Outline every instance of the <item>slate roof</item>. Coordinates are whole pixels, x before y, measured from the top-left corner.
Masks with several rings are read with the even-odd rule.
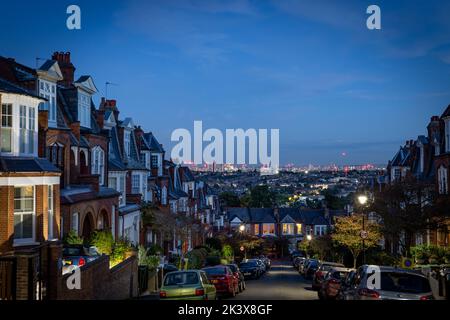
[[[147,141],[150,151],[159,153],[163,153],[165,152],[162,146],[151,132],[147,133],[144,133],[144,137]]]
[[[37,98],[43,101],[48,101],[44,98],[40,97],[29,91],[6,80],[2,78],[0,78],[0,92],[7,93],[11,93],[15,94],[28,96],[32,97]]]
[[[119,192],[111,188],[100,186],[98,193],[90,186],[76,185],[72,185],[68,187],[61,189],[60,194],[61,204],[72,204],[80,202],[85,201],[102,198],[108,198],[117,197],[121,194]]]
[[[118,138],[118,134],[116,125],[110,129],[110,136],[111,146],[109,149],[109,154],[108,158],[109,164],[109,170],[112,171],[125,171],[126,167],[122,159],[119,141]]]
[[[441,117],[442,118],[450,117],[450,105],[449,105],[444,112]]]
[[[30,157],[0,157],[0,172],[60,172],[60,170],[54,166],[51,162],[44,158]]]
[[[391,165],[396,167],[399,166],[404,166],[408,160],[410,156],[410,152],[409,148],[405,147],[400,147],[400,149],[396,154],[392,160]]]

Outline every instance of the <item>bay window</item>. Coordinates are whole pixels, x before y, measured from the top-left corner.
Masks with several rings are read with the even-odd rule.
[[[124,134],[124,144],[125,154],[127,158],[130,157],[131,139],[131,132],[130,132],[126,130]]]
[[[325,225],[315,225],[314,228],[314,235],[317,236],[322,236],[326,234],[327,232],[327,226]]]
[[[14,240],[18,242],[25,242],[34,241],[34,230],[35,200],[34,186],[28,186],[24,187],[18,187],[14,188]]]
[[[294,234],[294,224],[292,223],[283,223],[282,226],[282,233],[286,235],[289,235]]]
[[[0,152],[4,152],[8,153],[12,152],[12,127],[13,123],[12,108],[12,104],[2,104],[0,111],[1,111],[0,116],[0,137],[1,139]]]
[[[48,239],[53,239],[54,237],[53,233],[54,223],[53,224],[54,218],[54,204],[53,189],[54,189],[52,185],[49,185],[48,188]]]
[[[19,136],[19,152],[23,154],[24,153],[26,153],[26,134],[27,136],[26,125],[27,119],[26,114],[27,114],[26,110],[26,106],[20,105],[20,110],[19,125],[20,129]]]
[[[35,119],[36,121],[35,114],[35,108],[29,108],[28,111],[28,153],[32,154],[34,153],[35,137],[35,128],[36,130],[35,123]]]

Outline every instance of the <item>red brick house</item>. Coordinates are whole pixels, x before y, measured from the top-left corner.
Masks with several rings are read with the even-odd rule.
[[[20,64],[11,59],[0,58],[0,76],[4,77],[9,81],[28,90],[37,96],[45,97],[46,101],[39,109],[39,143],[38,156],[46,158],[61,171],[61,188],[60,193],[61,215],[61,234],[66,235],[71,229],[79,235],[88,238],[95,229],[109,229],[117,236],[116,222],[118,217],[117,209],[119,202],[119,195],[114,189],[108,188],[108,167],[107,158],[109,142],[109,136],[101,129],[95,116],[96,110],[91,98],[97,91],[93,79],[89,76],[82,76],[75,80],[75,68],[71,61],[70,53],[55,52],[40,68],[33,69]]]
[[[46,100],[21,87],[16,85],[0,76],[0,280],[0,300],[23,299],[40,299],[57,294],[50,280],[57,272],[57,262],[60,255],[60,208],[59,204],[60,186],[60,170],[46,159],[38,157],[38,109]]]

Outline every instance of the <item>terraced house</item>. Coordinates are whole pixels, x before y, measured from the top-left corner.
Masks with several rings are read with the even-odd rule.
[[[448,209],[450,202],[449,186],[450,172],[450,106],[448,106],[441,116],[432,116],[427,127],[427,135],[420,135],[415,139],[406,141],[405,145],[401,146],[399,150],[388,164],[387,168],[386,183],[393,184],[412,178],[425,187],[429,187],[437,195],[433,200],[436,204]],[[450,246],[450,222],[448,220],[438,222],[435,228],[430,228],[424,232],[419,232],[412,236],[412,245],[416,245],[425,244],[429,245]],[[406,234],[402,233],[397,240],[385,242],[387,249],[392,252],[399,252],[400,248],[398,244],[404,242]]]

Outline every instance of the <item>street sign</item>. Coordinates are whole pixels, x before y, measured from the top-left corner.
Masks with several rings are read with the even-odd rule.
[[[367,239],[368,237],[368,232],[364,230],[361,230],[360,235],[361,238],[363,239]]]

